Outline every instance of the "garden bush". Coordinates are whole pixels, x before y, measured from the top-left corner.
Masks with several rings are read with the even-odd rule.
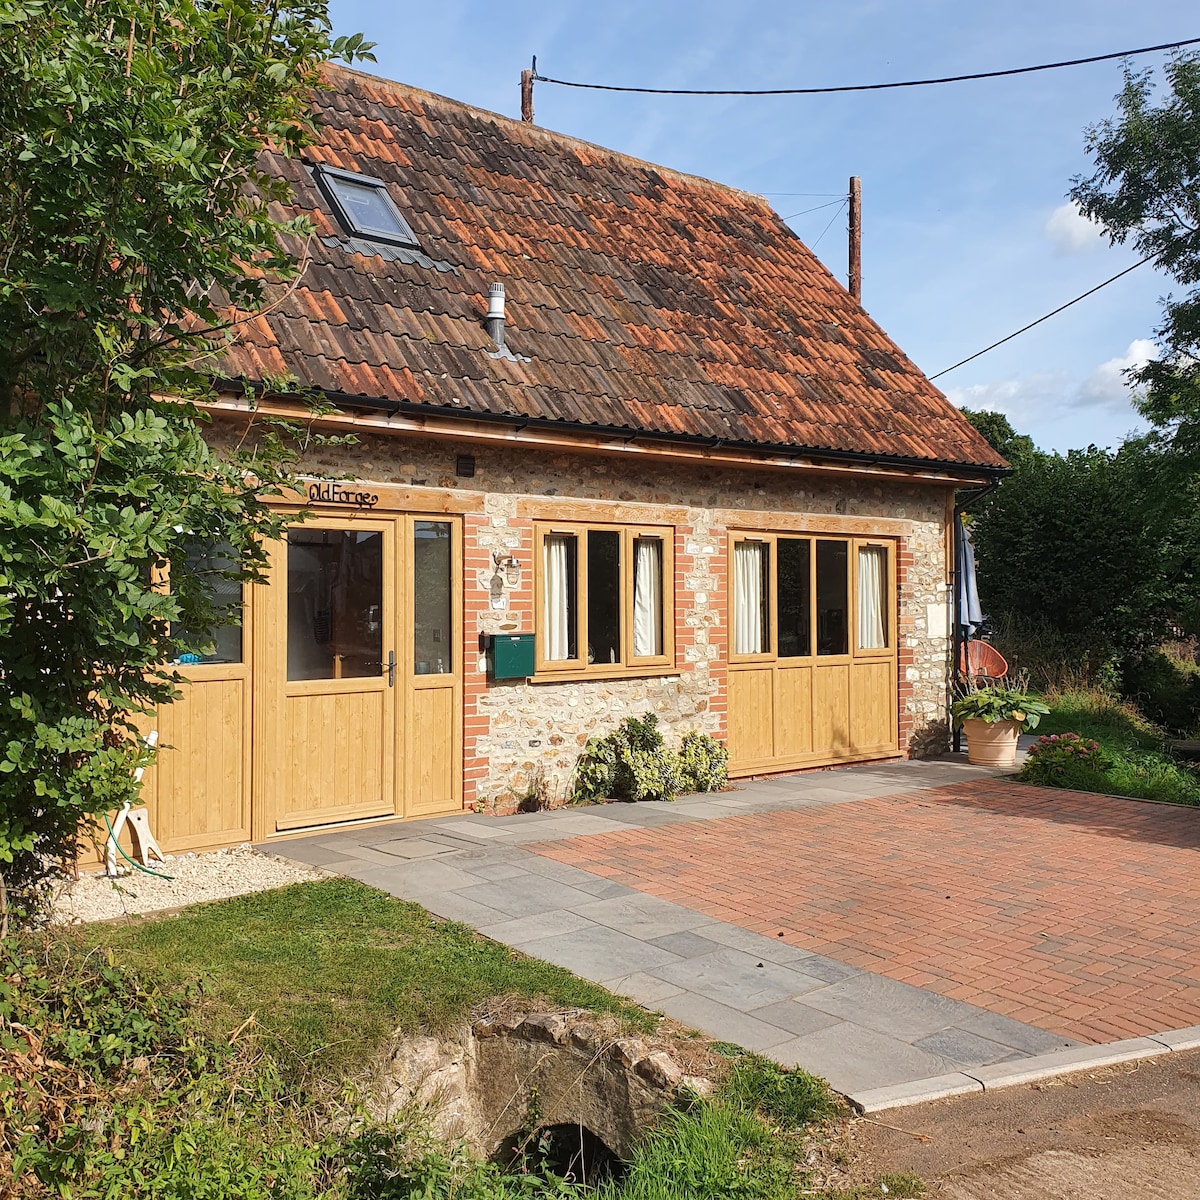
[[[1200,731],[1200,667],[1193,661],[1189,661],[1160,649],[1156,649],[1127,664],[1123,674],[1122,692],[1150,719],[1178,736]]]
[[[728,753],[724,746],[711,736],[693,730],[685,735],[679,753],[672,752],[666,745],[655,714],[648,712],[640,718],[627,718],[608,736],[590,738],[576,765],[572,797],[575,803],[599,802],[610,798],[627,801],[672,800],[684,792],[707,792],[721,789],[727,781]]]

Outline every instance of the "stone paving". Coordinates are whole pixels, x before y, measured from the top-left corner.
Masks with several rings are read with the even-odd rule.
[[[1200,810],[982,780],[839,805],[731,817],[725,820],[594,835],[529,846],[539,854],[811,952],[905,983],[1083,1042],[1102,1043],[1200,1024]],[[859,1019],[872,1004],[872,989],[861,982],[840,995],[828,988],[819,1000],[822,1010]],[[954,1057],[963,1051],[962,1035],[931,1031],[913,1045]]]
[[[821,952],[797,943],[797,928],[766,919],[750,920],[731,905],[721,917],[703,909],[708,899],[680,891],[675,899],[651,893],[683,865],[671,848],[656,856],[655,843],[710,830],[720,839],[749,820],[792,827],[797,819],[856,822],[858,809],[884,798],[919,804],[926,788],[960,788],[991,776],[958,760],[920,763],[903,762],[749,782],[735,792],[683,799],[672,804],[609,805],[498,818],[471,815],[331,831],[269,845],[270,852],[352,876],[533,955],[551,961],[714,1036],[822,1074],[841,1092],[855,1094],[973,1069],[980,1070],[1080,1044],[1077,1040],[968,1001],[942,994],[848,960],[854,950],[826,938]],[[603,850],[614,837],[638,844],[637,887],[623,880],[612,865],[557,861],[556,848],[570,858],[587,845]],[[722,864],[719,884],[751,890],[777,868],[755,853]],[[848,907],[865,880],[849,875],[837,884]],[[901,858],[899,849],[890,851],[884,874]],[[792,850],[805,839],[792,836]]]

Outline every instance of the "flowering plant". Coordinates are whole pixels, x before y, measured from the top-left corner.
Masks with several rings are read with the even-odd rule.
[[[957,725],[961,725],[964,720],[979,719],[991,724],[1001,721],[1014,721],[1019,723],[1025,731],[1036,727],[1041,717],[1049,713],[1049,707],[1021,687],[1009,687],[1002,684],[979,687],[969,691],[955,700],[950,709]]]
[[[1097,741],[1069,732],[1040,737],[1029,750],[1026,762],[1021,770],[1021,778],[1027,781],[1053,786],[1070,786],[1078,781],[1081,773],[1093,772],[1102,773],[1112,765]]]

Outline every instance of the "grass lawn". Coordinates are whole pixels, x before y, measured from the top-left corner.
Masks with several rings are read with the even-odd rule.
[[[352,880],[339,877],[203,905],[173,917],[86,927],[69,935],[79,943],[110,949],[117,959],[179,985],[202,977],[206,993],[202,1012],[211,1035],[224,1036],[252,1017],[259,1041],[285,1071],[307,1077],[344,1079],[355,1074],[396,1031],[438,1033],[464,1018],[473,1007],[487,998],[508,995],[544,999],[555,1005],[584,1007],[613,1014],[635,1029],[651,1030],[657,1019],[643,1009],[565,971],[484,938],[462,924],[434,922],[422,908]]]
[[[1099,742],[1110,765],[1103,772],[1080,767],[1065,772],[1055,784],[1078,790],[1200,806],[1200,773],[1165,750],[1166,735],[1133,706],[1098,691],[1050,691],[1046,698],[1052,712],[1042,719],[1036,731],[1039,735],[1074,733]]]

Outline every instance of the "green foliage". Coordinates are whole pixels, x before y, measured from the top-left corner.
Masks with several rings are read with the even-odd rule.
[[[756,1112],[782,1128],[793,1129],[837,1116],[841,1110],[840,1104],[823,1080],[802,1070],[787,1070],[756,1054],[739,1054],[722,1089],[722,1094],[732,1103],[744,1109]]]
[[[1189,290],[1182,296],[1165,299],[1163,320],[1157,331],[1160,357],[1131,374],[1146,390],[1139,407],[1145,416],[1169,434],[1177,450],[1188,455],[1200,454],[1200,285],[1200,123],[1200,55],[1178,53],[1162,67],[1169,91],[1161,103],[1154,103],[1153,71],[1127,68],[1115,118],[1102,121],[1087,130],[1086,145],[1097,166],[1091,177],[1074,179],[1071,194],[1084,214],[1101,224],[1115,244],[1131,242],[1137,251]]]
[[[1084,791],[1188,805],[1200,805],[1200,772],[1177,759],[1166,748],[1162,732],[1129,704],[1093,689],[1072,691],[1051,695],[1051,710],[1042,727],[1061,736],[1070,733],[1099,744],[1100,752],[1081,757],[1062,754],[1043,768],[1034,757],[1032,768],[1027,765],[1020,776],[1024,781]]]
[[[1020,723],[1023,730],[1027,731],[1037,727],[1042,717],[1050,712],[1048,706],[1032,694],[1018,681],[1010,685],[1003,681],[999,684],[973,688],[960,696],[951,704],[951,713],[957,725],[968,719],[980,719],[990,724],[1002,721],[1015,721]]]
[[[610,798],[626,801],[673,800],[682,792],[704,792],[718,790],[727,782],[727,749],[710,736],[693,730],[686,734],[678,755],[667,748],[654,713],[648,712],[641,718],[626,718],[609,736],[589,738],[575,769],[572,798],[575,803],[601,802]]]
[[[1008,622],[1057,641],[1067,662],[1092,675],[1110,661],[1121,663],[1152,648],[1194,608],[1200,580],[1200,522],[1188,488],[1180,489],[1172,452],[1153,439],[1133,439],[1114,452],[1091,447],[1061,456],[1037,452],[979,506],[972,525],[981,595],[987,612],[1002,624]]]
[[[463,1021],[473,1007],[494,994],[541,998],[558,1005],[613,1013],[634,1029],[651,1029],[655,1019],[636,1006],[549,963],[525,957],[458,924],[433,922],[423,909],[353,880],[336,878],[195,907],[174,918],[122,926],[90,927],[72,935],[83,946],[114,953],[173,984],[184,984],[202,970],[207,984],[200,1012],[213,1036],[253,1015],[256,1036],[289,1080],[301,1077],[314,1088],[357,1073],[397,1032],[444,1031]]]
[[[325,60],[366,54],[361,37],[334,40],[320,0],[116,0],[0,0],[0,383],[0,753],[0,873],[28,910],[49,867],[68,850],[86,819],[137,797],[132,772],[144,762],[135,717],[176,694],[172,661],[202,644],[223,615],[211,604],[211,579],[187,571],[187,562],[232,546],[225,579],[254,581],[282,524],[265,503],[289,483],[296,450],[280,428],[266,425],[238,450],[219,457],[203,442],[193,402],[209,396],[206,366],[240,329],[232,310],[257,312],[294,273],[308,223],[278,220],[269,209],[288,189],[257,170],[264,145],[297,156],[311,135],[307,101]]]
[[[710,735],[690,730],[682,739],[679,755],[680,767],[684,778],[686,791],[701,793],[723,790],[728,781],[728,749]]]
[[[1032,438],[1027,435],[1017,433],[1005,415],[996,411],[962,408],[961,412],[975,429],[986,439],[990,446],[1014,466],[1028,462],[1036,452]]]
[[[1171,654],[1160,648],[1156,648],[1127,664],[1123,673],[1122,690],[1151,720],[1178,735],[1186,735],[1200,731],[1200,667],[1195,661]]]
[[[1093,739],[1083,738],[1072,732],[1043,735],[1029,750],[1019,776],[1022,781],[1048,786],[1067,786],[1064,780],[1068,774],[1075,774],[1077,767],[1102,773],[1109,764],[1099,743]]]

